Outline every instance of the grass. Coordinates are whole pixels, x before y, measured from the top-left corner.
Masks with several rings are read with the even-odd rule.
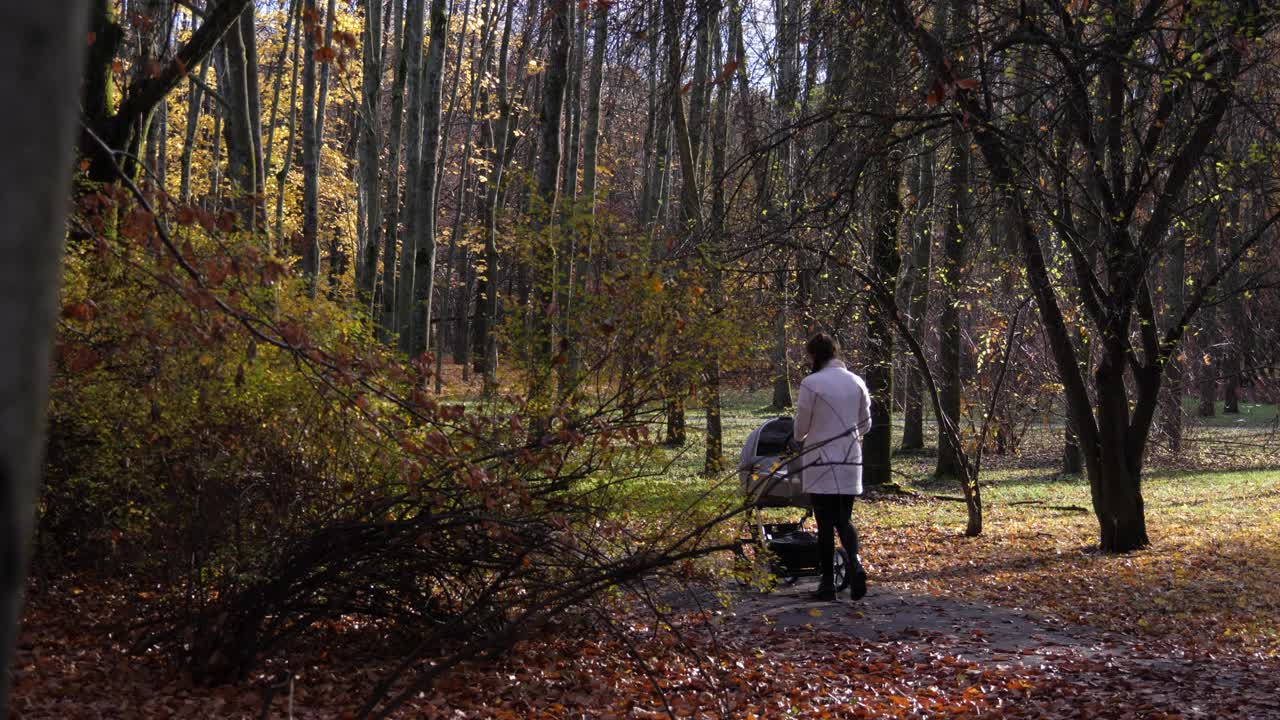
[[[1167,449],[1165,439],[1153,435],[1143,486],[1151,548],[1117,558],[1096,554],[1098,528],[1085,479],[1059,473],[1063,433],[1060,418],[1046,417],[1029,428],[1017,453],[985,456],[982,478],[985,530],[978,538],[964,538],[965,505],[943,497],[961,495],[954,481],[933,479],[933,452],[897,455],[894,459],[895,480],[915,496],[872,498],[856,505],[855,516],[874,583],[904,592],[944,595],[1027,609],[1066,622],[1086,624],[1141,637],[1143,642],[1176,644],[1180,652],[1230,653],[1239,656],[1276,658],[1280,650],[1280,546],[1273,539],[1280,535],[1280,423],[1276,406],[1242,403],[1240,415],[1202,419],[1189,412],[1185,419],[1183,448],[1175,454]],[[768,408],[769,390],[727,392],[723,399],[724,454],[729,469],[716,478],[702,477],[704,416],[691,409],[687,419],[690,442],[683,448],[657,450],[641,479],[625,484],[627,514],[636,521],[677,525],[739,501],[736,472],[738,453],[749,432],[778,413]],[[928,423],[925,442],[936,443]],[[777,510],[779,516],[795,516],[797,511]]]
[[[1238,406],[1240,413],[1226,414],[1223,401],[1215,402],[1215,415],[1211,417],[1202,417],[1198,416],[1199,400],[1188,395],[1183,402],[1185,415],[1189,418],[1194,418],[1197,424],[1222,427],[1258,427],[1276,424],[1280,415],[1280,406],[1269,404],[1240,402]]]
[[[895,456],[895,472],[900,485],[916,493],[913,498],[885,498],[857,503],[854,519],[864,537],[864,554],[875,582],[907,592],[943,594],[1033,610],[1066,622],[1089,624],[1179,646],[1186,651],[1229,652],[1276,658],[1280,651],[1280,546],[1280,455],[1276,407],[1242,404],[1242,414],[1229,420],[1187,417],[1184,451],[1173,455],[1155,440],[1142,485],[1152,548],[1116,558],[1096,554],[1098,528],[1085,479],[1060,474],[1062,426],[1049,421],[1031,428],[1018,455],[987,456],[982,477],[985,529],[979,538],[964,538],[965,505],[939,496],[959,496],[955,482],[931,478],[934,459],[929,453]],[[718,479],[701,478],[703,417],[689,413],[690,445],[659,453],[667,470],[635,488],[637,507],[653,512],[669,511],[704,495],[726,503],[735,501],[736,479],[731,472]],[[747,434],[775,412],[767,410],[767,391],[726,395],[723,416],[725,454],[733,466]]]

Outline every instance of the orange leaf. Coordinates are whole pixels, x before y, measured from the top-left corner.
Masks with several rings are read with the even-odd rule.
[[[71,319],[84,322],[91,320],[96,316],[96,308],[92,301],[86,300],[85,301],[65,305],[62,309],[61,314],[64,319]]]
[[[945,94],[945,87],[940,79],[936,79],[932,85],[926,98],[926,102],[930,107],[934,107],[940,104]]]

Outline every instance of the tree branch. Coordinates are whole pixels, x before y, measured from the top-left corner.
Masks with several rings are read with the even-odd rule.
[[[252,0],[224,0],[208,13],[203,22],[177,54],[159,73],[146,79],[134,86],[120,104],[117,116],[126,118],[145,113],[157,104],[187,76],[188,71],[208,55],[228,29],[233,26]]]

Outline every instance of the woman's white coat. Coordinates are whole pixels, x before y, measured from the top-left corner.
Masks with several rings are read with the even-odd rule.
[[[803,489],[806,493],[858,495],[862,493],[862,440],[871,427],[870,398],[864,380],[847,369],[843,361],[832,359],[820,370],[807,376],[801,383],[796,404],[794,435],[803,445],[800,461]]]

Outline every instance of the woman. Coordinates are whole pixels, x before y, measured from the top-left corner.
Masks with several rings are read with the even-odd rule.
[[[838,357],[839,347],[833,337],[820,332],[807,343],[806,349],[814,371],[802,381],[796,404],[795,437],[801,444],[802,488],[810,495],[818,530],[821,582],[814,599],[829,601],[836,598],[834,582],[834,533],[838,533],[851,562],[851,596],[855,601],[866,595],[866,575],[858,557],[858,537],[850,519],[854,497],[862,493],[862,441],[871,426],[870,399],[863,379],[850,371]]]

